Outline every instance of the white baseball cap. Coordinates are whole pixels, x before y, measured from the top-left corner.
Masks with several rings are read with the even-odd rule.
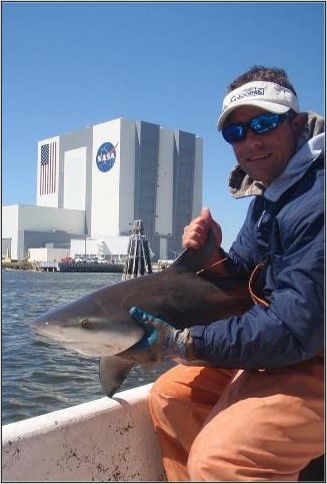
[[[240,106],[247,105],[259,107],[267,111],[280,114],[287,112],[290,109],[299,112],[298,100],[295,94],[289,89],[272,82],[260,81],[253,81],[243,85],[227,94],[223,101],[223,105],[222,112],[218,120],[217,125],[218,132],[222,130],[225,122],[230,113]]]

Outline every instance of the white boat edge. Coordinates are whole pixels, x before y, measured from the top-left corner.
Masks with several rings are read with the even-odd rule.
[[[32,418],[2,426],[2,482],[70,482],[74,481],[99,482],[109,481],[118,482],[137,482],[162,481],[166,480],[157,439],[148,408],[148,396],[152,383],[136,388],[118,393],[111,399],[106,397]]]

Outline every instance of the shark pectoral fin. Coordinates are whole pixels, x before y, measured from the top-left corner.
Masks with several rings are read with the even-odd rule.
[[[99,369],[99,376],[102,388],[108,397],[112,397],[117,390],[125,379],[128,374],[135,363],[130,360],[124,359],[118,356],[104,356],[100,358]]]

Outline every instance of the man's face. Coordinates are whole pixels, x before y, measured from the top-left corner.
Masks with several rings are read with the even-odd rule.
[[[242,169],[254,180],[261,181],[266,187],[270,184],[272,180],[279,176],[286,166],[295,151],[296,137],[302,127],[303,121],[302,116],[297,116],[290,121],[288,120],[283,121],[276,129],[264,134],[255,134],[249,129],[244,140],[232,144],[233,149],[237,160]],[[237,123],[245,123],[266,111],[253,106],[241,106],[231,113],[227,120],[226,125]]]

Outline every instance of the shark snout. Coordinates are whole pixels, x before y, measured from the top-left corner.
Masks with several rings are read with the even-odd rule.
[[[128,312],[126,318],[113,318],[97,315],[91,316],[82,312],[73,314],[61,311],[53,311],[43,315],[31,324],[32,328],[37,334],[63,346],[70,350],[76,351],[87,356],[96,357],[116,355],[124,351],[132,346],[143,337],[144,333],[143,329],[129,318]]]

